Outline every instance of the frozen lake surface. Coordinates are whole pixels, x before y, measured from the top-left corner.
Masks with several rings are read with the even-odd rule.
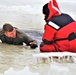
[[[36,59],[33,59],[32,54],[34,54],[34,53],[39,53],[39,47],[37,49],[33,50],[33,49],[30,49],[30,47],[26,47],[26,46],[14,46],[14,45],[2,44],[2,43],[0,43],[0,74],[2,74],[2,75],[9,75],[10,73],[5,74],[5,71],[10,70],[11,71],[10,69],[12,67],[14,69],[14,71],[12,71],[13,73],[14,71],[22,71],[23,72],[23,69],[25,69],[26,71],[25,72],[27,72],[27,69],[29,73],[28,74],[22,73],[21,75],[23,74],[23,75],[75,75],[76,74],[76,63],[66,63],[64,62],[64,63],[57,63],[57,62],[54,62],[54,63],[36,63]],[[27,33],[27,35],[31,36],[32,38],[36,39],[38,41],[38,45],[40,45],[40,42],[41,42],[41,37],[43,32],[44,23],[45,24],[44,17],[42,13],[42,7],[44,4],[47,3],[49,0],[31,0],[29,1],[29,0],[16,0],[14,1],[14,0],[3,0],[0,2],[0,28],[2,28],[2,27],[4,23],[11,23],[14,26],[20,29],[23,30]],[[76,0],[57,0],[59,4],[59,6],[62,12],[70,14],[76,20],[76,8],[75,7],[76,7]],[[30,69],[28,70],[28,68]],[[30,73],[30,72],[32,72]],[[17,73],[18,74],[18,73]],[[34,73],[34,74],[33,74]],[[11,75],[12,75],[12,74]],[[15,75],[15,74],[14,75]]]

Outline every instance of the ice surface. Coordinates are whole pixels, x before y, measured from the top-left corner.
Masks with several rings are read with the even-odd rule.
[[[15,71],[18,75],[19,73],[17,72],[21,72],[21,70],[16,72],[16,71],[13,69],[20,69],[25,67],[25,65],[26,65],[30,66],[31,70],[35,72],[30,72],[27,67],[27,69],[26,72],[28,75],[31,74],[36,74],[40,73],[40,75],[75,75],[76,73],[76,63],[66,63],[62,64],[58,63],[59,64],[55,63],[51,63],[50,65],[48,64],[35,64],[33,60],[32,54],[38,54],[39,52],[37,53],[38,49],[39,51],[38,47],[36,50],[27,49],[29,48],[25,47],[14,46],[3,44],[0,43],[0,74],[3,75],[2,72],[4,72],[10,70],[9,68],[12,67],[11,72],[12,70],[15,74]],[[45,22],[44,19],[44,15],[42,13],[42,6],[46,3],[50,1],[51,0],[14,0],[16,1],[12,0],[1,0],[0,3],[0,28],[2,27],[4,23],[10,23],[14,26],[20,29],[29,30],[33,30],[38,31],[36,30],[43,31],[44,26]],[[57,0],[59,4],[59,9],[60,7],[61,12],[70,14],[76,21],[76,10],[75,12],[76,8],[75,9],[76,5],[76,0]],[[31,33],[32,31],[29,33],[28,31],[29,36],[32,35],[30,36],[37,39],[39,44],[40,44],[41,40],[41,37],[42,35]],[[24,74],[26,73],[22,73],[21,75]],[[61,56],[63,55],[59,55],[57,56]],[[10,75],[13,75],[11,74],[7,73]],[[66,55],[66,53],[63,54]],[[44,57],[46,56],[44,55],[43,55]],[[47,57],[49,56],[47,55],[46,55]],[[27,73],[28,70],[29,73]],[[72,54],[67,54],[70,55]],[[42,55],[41,56],[42,58]]]
[[[12,67],[6,71],[5,70],[4,75],[39,75],[39,73],[34,73],[30,72],[29,67],[27,66],[21,71],[15,71]]]

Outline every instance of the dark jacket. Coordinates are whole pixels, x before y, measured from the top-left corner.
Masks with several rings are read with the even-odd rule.
[[[36,40],[34,40],[26,35],[25,33],[16,28],[15,27],[16,31],[16,38],[10,38],[4,35],[3,29],[2,31],[0,28],[0,41],[1,39],[2,43],[6,43],[16,45],[23,45],[23,43],[26,43],[26,45],[29,45],[29,43],[35,41],[37,44]]]

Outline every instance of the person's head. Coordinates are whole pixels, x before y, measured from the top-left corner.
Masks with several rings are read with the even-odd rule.
[[[48,21],[52,18],[52,17],[57,16],[61,14],[61,12],[56,1],[57,0],[51,0],[50,2],[44,5],[42,11],[45,16],[45,20]]]
[[[15,29],[11,24],[7,23],[3,25],[3,27],[4,35],[11,38],[15,38],[16,36],[16,30]]]
[[[45,21],[48,17],[49,15],[48,3],[44,5],[42,11],[43,15],[44,13],[45,19],[44,17]]]

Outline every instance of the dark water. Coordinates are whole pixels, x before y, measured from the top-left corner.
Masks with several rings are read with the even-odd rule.
[[[40,45],[43,33],[43,32],[38,31],[34,30],[25,30],[24,32],[29,36],[34,39],[37,40],[38,44],[39,45]]]

